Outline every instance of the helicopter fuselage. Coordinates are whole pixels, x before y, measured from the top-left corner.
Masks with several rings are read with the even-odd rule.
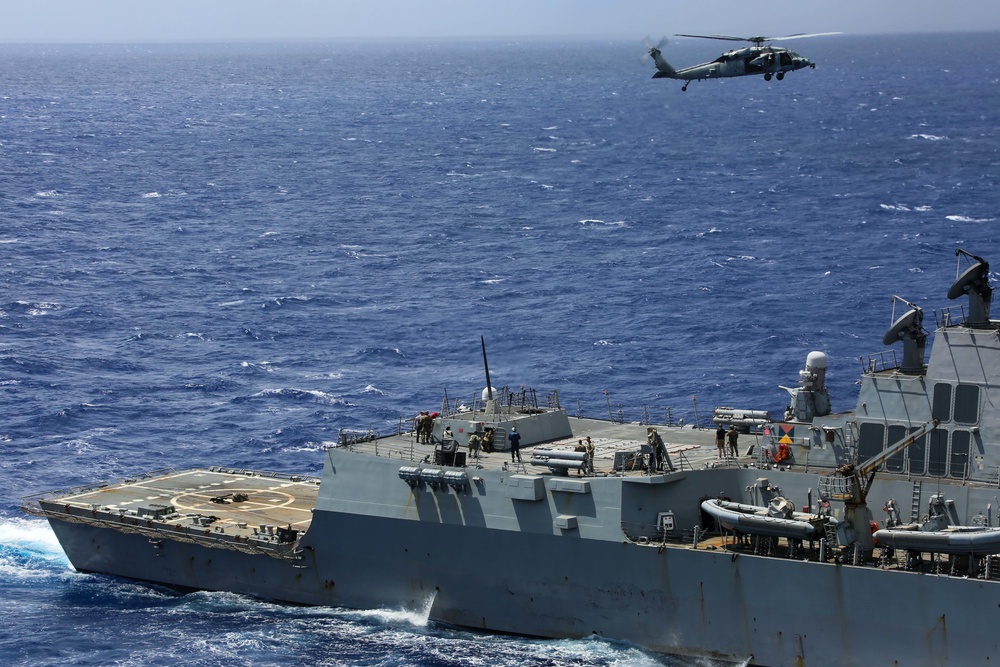
[[[755,75],[762,75],[767,82],[774,78],[782,80],[786,72],[793,71],[807,67],[814,68],[813,62],[786,48],[767,45],[756,45],[726,52],[713,61],[678,70],[672,67],[663,57],[658,47],[652,47],[648,54],[653,57],[657,69],[652,78],[671,78],[685,81],[682,90],[686,90],[691,81],[697,80]]]
[[[813,62],[786,48],[766,46],[758,47],[754,46],[728,51],[713,61],[674,71],[668,64],[665,68],[660,66],[661,55],[657,59],[658,70],[652,78],[667,78],[680,79],[689,81],[750,75],[762,75],[769,81],[775,74],[780,80],[786,72],[816,66]]]

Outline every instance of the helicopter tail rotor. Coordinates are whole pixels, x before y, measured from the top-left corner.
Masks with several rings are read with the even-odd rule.
[[[645,64],[649,59],[653,60],[657,70],[654,74],[653,78],[676,78],[676,71],[662,56],[661,50],[668,42],[666,37],[661,38],[657,44],[652,44],[648,37],[644,41],[648,51],[643,55],[642,60]]]
[[[669,42],[668,38],[665,36],[662,37],[654,44],[648,36],[643,39],[643,41],[646,51],[641,59],[644,64],[651,59],[655,59],[659,55],[661,51]]]

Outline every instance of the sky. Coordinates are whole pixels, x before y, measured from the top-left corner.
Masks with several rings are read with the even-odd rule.
[[[1000,31],[1000,0],[828,0],[824,2],[755,2],[721,0],[172,0],[7,0],[0,23],[0,43],[213,42],[366,39],[420,39],[542,37],[617,38],[639,39],[676,33],[721,34],[748,36],[838,31],[851,34]]]

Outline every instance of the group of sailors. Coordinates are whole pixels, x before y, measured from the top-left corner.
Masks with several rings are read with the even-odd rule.
[[[422,411],[414,418],[413,429],[416,434],[418,444],[430,444],[435,418],[440,414],[437,412],[431,413],[428,411]]]
[[[641,469],[656,473],[675,469],[662,439],[655,428],[649,427],[647,431],[647,440],[644,447],[638,452],[629,469]],[[467,441],[468,459],[478,458],[481,452],[492,453],[496,451],[494,428],[487,427],[480,431],[470,431]],[[414,430],[419,444],[431,444],[434,421],[440,414],[422,410],[414,419]],[[585,454],[582,466],[577,470],[577,474],[594,473],[595,446],[590,436],[578,439],[573,451]],[[512,427],[508,437],[512,461],[520,461],[519,441],[521,436],[516,432],[516,428]],[[446,425],[442,433],[441,442],[446,445],[450,443],[453,449],[458,444],[450,425]],[[732,442],[735,452],[735,437]]]
[[[658,472],[674,471],[675,468],[662,438],[654,427],[647,427],[647,438],[645,444],[638,450],[627,454],[621,465],[621,470],[630,471],[645,471],[651,474]]]
[[[481,433],[477,432],[472,432],[469,436],[467,444],[470,458],[479,456],[480,450],[491,454],[495,450],[494,443],[495,433],[493,428],[487,427]]]
[[[490,453],[496,451],[494,442],[495,432],[493,428],[487,427],[482,432],[476,431],[470,433],[467,443],[469,457],[478,456],[480,450]],[[413,430],[416,435],[418,444],[432,444],[432,437],[435,419],[441,414],[437,412],[422,411],[413,419]],[[456,440],[450,426],[445,426],[441,436],[441,441],[446,442]]]
[[[575,452],[586,454],[583,461],[583,465],[577,469],[577,475],[581,475],[585,473],[593,474],[594,470],[594,459],[595,447],[589,435],[584,439],[578,439],[577,445],[573,448]]]
[[[719,459],[738,458],[738,439],[739,433],[734,425],[730,425],[728,431],[723,423],[719,423],[716,433],[716,443]]]

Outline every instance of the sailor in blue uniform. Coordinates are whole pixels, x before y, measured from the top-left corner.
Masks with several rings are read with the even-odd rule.
[[[521,435],[517,432],[516,427],[512,427],[508,435],[509,443],[510,441],[511,457],[511,461],[514,462],[516,457],[516,462],[522,462],[519,447],[520,439]]]

